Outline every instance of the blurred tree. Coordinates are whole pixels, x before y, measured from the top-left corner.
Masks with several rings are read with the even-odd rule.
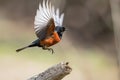
[[[70,34],[69,32],[70,39],[74,45],[82,46],[92,48],[94,46],[98,47],[110,52],[114,52],[115,50],[113,31],[112,23],[111,12],[109,1],[110,0],[73,0],[67,0],[66,3],[65,14],[66,12],[65,18],[65,22],[66,26],[70,28]]]

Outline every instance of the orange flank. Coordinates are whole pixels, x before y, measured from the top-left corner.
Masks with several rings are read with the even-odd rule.
[[[60,40],[59,36],[57,32],[54,32],[52,36],[41,41],[40,44],[41,45],[45,45],[43,46],[49,47],[59,42]]]

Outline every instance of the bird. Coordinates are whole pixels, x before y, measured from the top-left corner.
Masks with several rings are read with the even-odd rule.
[[[22,48],[17,49],[16,52],[19,52],[27,48],[35,47],[39,47],[43,49],[43,50],[47,50],[52,52],[53,54],[54,52],[55,51],[51,48],[50,47],[60,42],[62,38],[63,34],[66,30],[66,29],[63,25],[64,16],[64,12],[63,11],[60,15],[60,9],[58,8],[55,9],[54,4],[53,6],[49,0],[44,1],[46,0],[43,0],[39,5],[39,7],[36,12],[34,23],[34,30],[37,37],[38,38],[29,44],[29,45]]]

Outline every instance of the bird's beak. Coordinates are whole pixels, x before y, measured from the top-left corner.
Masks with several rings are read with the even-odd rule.
[[[65,29],[65,31],[69,31],[69,29]]]

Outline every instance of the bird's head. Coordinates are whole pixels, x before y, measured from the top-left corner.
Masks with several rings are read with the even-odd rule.
[[[55,29],[55,30],[58,34],[60,38],[62,38],[63,32],[67,31],[66,30],[66,28],[62,26],[57,26]]]
[[[66,29],[66,28],[62,26],[61,28],[61,26],[57,26],[55,29],[55,31],[57,31],[58,33],[62,33],[67,30]]]

